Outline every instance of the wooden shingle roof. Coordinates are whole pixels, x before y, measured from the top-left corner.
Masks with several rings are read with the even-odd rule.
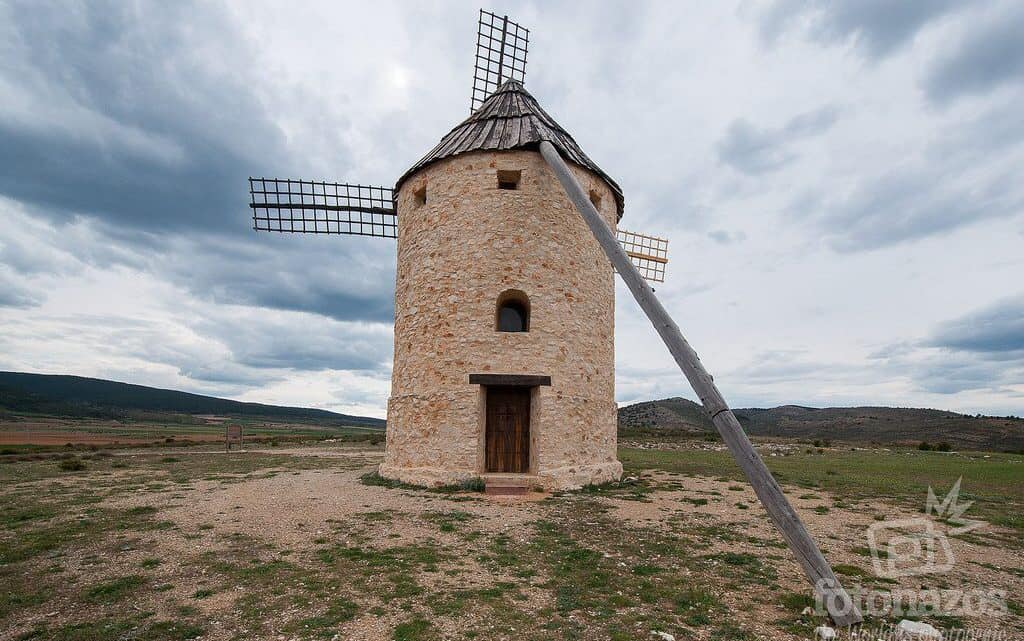
[[[615,197],[619,218],[623,214],[624,201],[621,188],[585,154],[573,138],[542,109],[534,97],[517,80],[508,80],[500,87],[469,117],[452,130],[425,156],[399,178],[395,187],[396,193],[405,180],[424,167],[440,160],[473,151],[525,149],[537,149],[541,141],[549,141],[568,160],[596,173],[608,184]]]

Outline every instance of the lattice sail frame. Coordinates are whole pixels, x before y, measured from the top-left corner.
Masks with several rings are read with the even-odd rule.
[[[474,66],[474,78],[471,96],[471,115],[505,80],[512,79],[525,82],[526,57],[529,41],[529,30],[505,17],[480,9],[478,36]]]
[[[665,281],[665,272],[668,259],[668,240],[654,236],[617,229],[617,239],[634,265],[647,281],[661,283]]]
[[[331,182],[249,177],[254,230],[292,233],[337,234],[397,238],[397,221],[393,190],[386,187]]]

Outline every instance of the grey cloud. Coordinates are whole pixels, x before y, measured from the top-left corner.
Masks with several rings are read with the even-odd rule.
[[[180,375],[190,380],[203,383],[211,383],[223,386],[228,386],[239,391],[268,384],[283,379],[284,375],[279,372],[272,373],[265,370],[250,368],[229,362],[186,363],[177,368]]]
[[[815,360],[811,355],[799,350],[769,350],[754,354],[744,366],[732,374],[746,382],[761,384],[771,384],[798,381],[817,380],[839,380],[850,381],[864,376],[858,368],[838,363]]]
[[[882,346],[868,354],[867,358],[880,360],[901,357],[911,354],[916,349],[916,345],[912,342],[906,341],[901,341]]]
[[[1024,139],[1024,114],[1015,100],[996,102],[969,119],[957,119],[943,127],[915,158],[896,158],[881,172],[857,174],[852,181],[836,181],[819,189],[810,190],[795,197],[790,206],[791,213],[815,221],[831,247],[842,252],[862,251],[885,247],[950,231],[979,221],[1018,215],[1024,207],[1024,192],[1018,175],[1019,151]],[[844,192],[844,182],[853,184]]]
[[[995,13],[984,24],[967,32],[958,43],[935,61],[930,68],[924,83],[925,91],[929,99],[936,103],[945,103],[965,95],[985,93],[1009,83],[1021,83],[1024,78],[1024,8],[1018,2],[1007,11]]]
[[[24,275],[63,273],[83,263],[100,266],[122,265],[165,278],[207,300],[318,313],[337,319],[391,320],[395,242],[387,240],[296,237],[259,235],[251,230],[246,178],[250,174],[291,173],[305,169],[303,156],[293,151],[251,87],[264,79],[246,66],[248,44],[225,12],[213,5],[181,3],[136,5],[113,2],[69,5],[9,4],[0,9],[0,83],[15,92],[0,107],[0,193],[20,203],[24,215],[51,219],[53,231],[33,229],[37,237],[49,233],[48,243],[5,243],[0,261]],[[64,256],[50,256],[33,248],[62,245]],[[344,145],[338,143],[335,161],[346,167]],[[324,132],[342,129],[344,123],[332,123]]]
[[[965,163],[978,164],[989,160],[1024,143],[1024,109],[1021,109],[1019,100],[1012,99],[999,102],[979,113],[976,117],[957,121],[957,126],[948,131],[946,136],[934,142],[929,150],[929,157],[933,159],[943,159],[956,158]]]
[[[43,241],[44,236],[48,240],[62,234],[48,226],[38,226],[28,229],[20,229],[21,224],[25,219],[5,210],[4,202],[0,199],[0,213],[12,226],[0,241],[0,264],[21,279],[46,275],[63,275],[81,269],[83,260],[49,242]],[[84,240],[87,246],[92,243],[72,233],[72,239],[65,237],[71,245]],[[66,226],[60,231],[67,232]]]
[[[233,235],[160,235],[139,231],[113,230],[97,221],[29,225],[26,212],[5,211],[1,200],[0,211],[15,224],[0,246],[0,263],[18,280],[70,274],[89,266],[100,268],[122,267],[150,274],[185,289],[200,300],[308,312],[340,320],[392,321],[393,315],[395,240],[358,237],[272,234],[243,230]]]
[[[763,38],[773,42],[779,35],[799,22],[805,25],[810,36],[821,43],[839,44],[851,41],[871,59],[880,59],[893,53],[910,41],[929,23],[968,4],[947,0],[931,0],[919,2],[894,2],[890,0],[862,0],[846,2],[830,2],[826,0],[779,0],[768,7],[760,16],[760,27]]]
[[[924,391],[940,394],[954,394],[969,390],[989,389],[999,385],[999,379],[1004,370],[996,364],[984,360],[961,357],[947,358],[935,359],[919,366],[913,372],[914,381]]]
[[[191,380],[229,385],[236,389],[260,385],[280,378],[280,372],[263,371],[237,363],[227,348],[214,338],[198,333],[191,335],[169,320],[156,323],[110,315],[73,314],[62,317],[52,318],[38,326],[52,336],[67,333],[74,337],[73,341],[83,345],[103,345],[106,355],[114,359],[128,357],[136,358],[152,365],[161,365],[173,368],[182,376]]]
[[[746,234],[741,231],[731,232],[724,230],[712,230],[706,235],[711,239],[720,244],[726,245],[742,241],[746,239]]]
[[[343,388],[337,388],[330,391],[330,395],[338,402],[348,406],[363,406],[373,408],[378,408],[385,404],[387,395],[385,395],[383,400],[379,391],[370,389],[358,389],[351,386],[347,386]]]
[[[729,127],[724,136],[717,145],[718,154],[721,161],[746,174],[760,174],[778,169],[794,160],[796,155],[791,148],[794,143],[800,140],[822,134],[833,126],[838,117],[839,111],[834,105],[828,105],[793,117],[781,127],[760,129],[743,119],[735,120]]]
[[[95,327],[90,331],[103,335],[114,351],[176,368],[182,375],[195,380],[253,386],[281,379],[284,371],[362,370],[367,371],[385,370],[391,356],[392,336],[389,325],[374,323],[340,323],[317,315],[227,306],[205,306],[192,303],[188,308],[185,323],[194,336],[181,336],[181,332],[168,332],[168,328],[151,324],[114,322],[107,325],[110,329]],[[91,319],[83,317],[73,321],[82,325],[93,325]]]
[[[864,251],[888,246],[941,233],[982,220],[1012,215],[1018,212],[1024,200],[1012,171],[1004,167],[995,170],[995,175],[972,175],[969,169],[936,162],[899,170],[865,179],[848,194],[840,196],[823,193],[798,198],[793,206],[796,213],[816,218],[833,249],[843,252]]]
[[[679,373],[678,368],[634,367],[626,365],[616,365],[616,398],[617,402],[626,404],[656,399],[680,396],[691,398],[693,394],[685,379]]]
[[[930,345],[947,349],[983,353],[989,356],[1006,356],[1016,352],[1024,362],[1024,295],[997,302],[983,309],[944,323],[937,329],[930,341]]]
[[[339,320],[360,320],[389,322],[393,320],[395,240],[359,237],[247,233],[240,239],[186,239],[177,241],[173,248],[153,263],[153,271],[165,274],[174,282],[186,287],[198,297],[216,302],[258,306],[315,313]]]
[[[141,5],[85,2],[77,4],[16,3],[5,6],[1,77],[14,91],[0,112],[0,192],[15,199],[46,206],[53,216],[95,215],[112,224],[152,230],[242,230],[248,226],[245,206],[245,171],[276,169],[285,154],[283,134],[267,115],[238,71],[205,67],[197,49],[215,50],[219,42],[243,43],[222,11],[209,4],[170,3]],[[238,56],[239,70],[243,69],[244,54]]]
[[[877,351],[870,357],[884,364],[880,367],[894,376],[899,375],[907,377],[921,390],[938,394],[954,394],[971,390],[1002,391],[1024,379],[1024,294],[995,302],[981,309],[941,323],[934,329],[929,339],[915,343],[899,342]]]
[[[23,308],[34,307],[41,304],[45,299],[43,293],[33,288],[17,282],[17,277],[0,270],[0,307]]]
[[[888,366],[904,373],[918,389],[937,394],[953,394],[974,390],[986,390],[998,393],[1019,382],[1024,374],[1024,357],[1008,358],[1006,354],[994,358],[992,354],[945,349],[933,349],[923,348],[907,358],[891,361]]]
[[[304,314],[285,314],[269,315],[263,312],[232,317],[226,314],[218,314],[193,326],[202,335],[213,338],[227,347],[234,363],[247,368],[264,369],[290,369],[310,371],[335,370],[378,370],[391,358],[392,336],[389,325],[358,323],[342,323]]]

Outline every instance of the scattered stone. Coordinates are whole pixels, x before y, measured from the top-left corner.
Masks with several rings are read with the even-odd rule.
[[[837,638],[837,632],[831,627],[822,625],[814,628],[814,638],[820,641],[832,641]]]
[[[652,631],[651,636],[661,639],[663,641],[675,641],[675,637],[668,633],[660,631]]]
[[[911,621],[905,619],[900,621],[897,627],[897,638],[901,640],[914,641],[941,641],[942,635],[940,631],[929,624],[922,622]]]
[[[813,615],[813,610],[810,606],[806,606],[801,612],[801,616],[808,616]]]

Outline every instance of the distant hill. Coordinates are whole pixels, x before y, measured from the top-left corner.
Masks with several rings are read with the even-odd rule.
[[[999,451],[1024,449],[1024,420],[1019,418],[975,417],[942,410],[881,407],[817,408],[788,405],[768,409],[754,408],[735,409],[734,413],[748,434],[755,436],[771,436],[812,440],[825,439],[849,442],[912,445],[925,441],[932,443],[947,442],[959,449]],[[620,408],[618,414],[620,432],[644,430],[698,434],[714,431],[713,427],[700,405],[683,398],[675,398],[644,402]]]
[[[217,415],[297,422],[304,421],[340,425],[383,428],[386,421],[375,418],[348,415],[317,409],[277,406],[235,401],[184,392],[98,379],[66,375],[50,375],[9,372],[0,372],[0,407],[10,412],[27,412],[78,417],[118,418],[127,411],[197,415]]]

